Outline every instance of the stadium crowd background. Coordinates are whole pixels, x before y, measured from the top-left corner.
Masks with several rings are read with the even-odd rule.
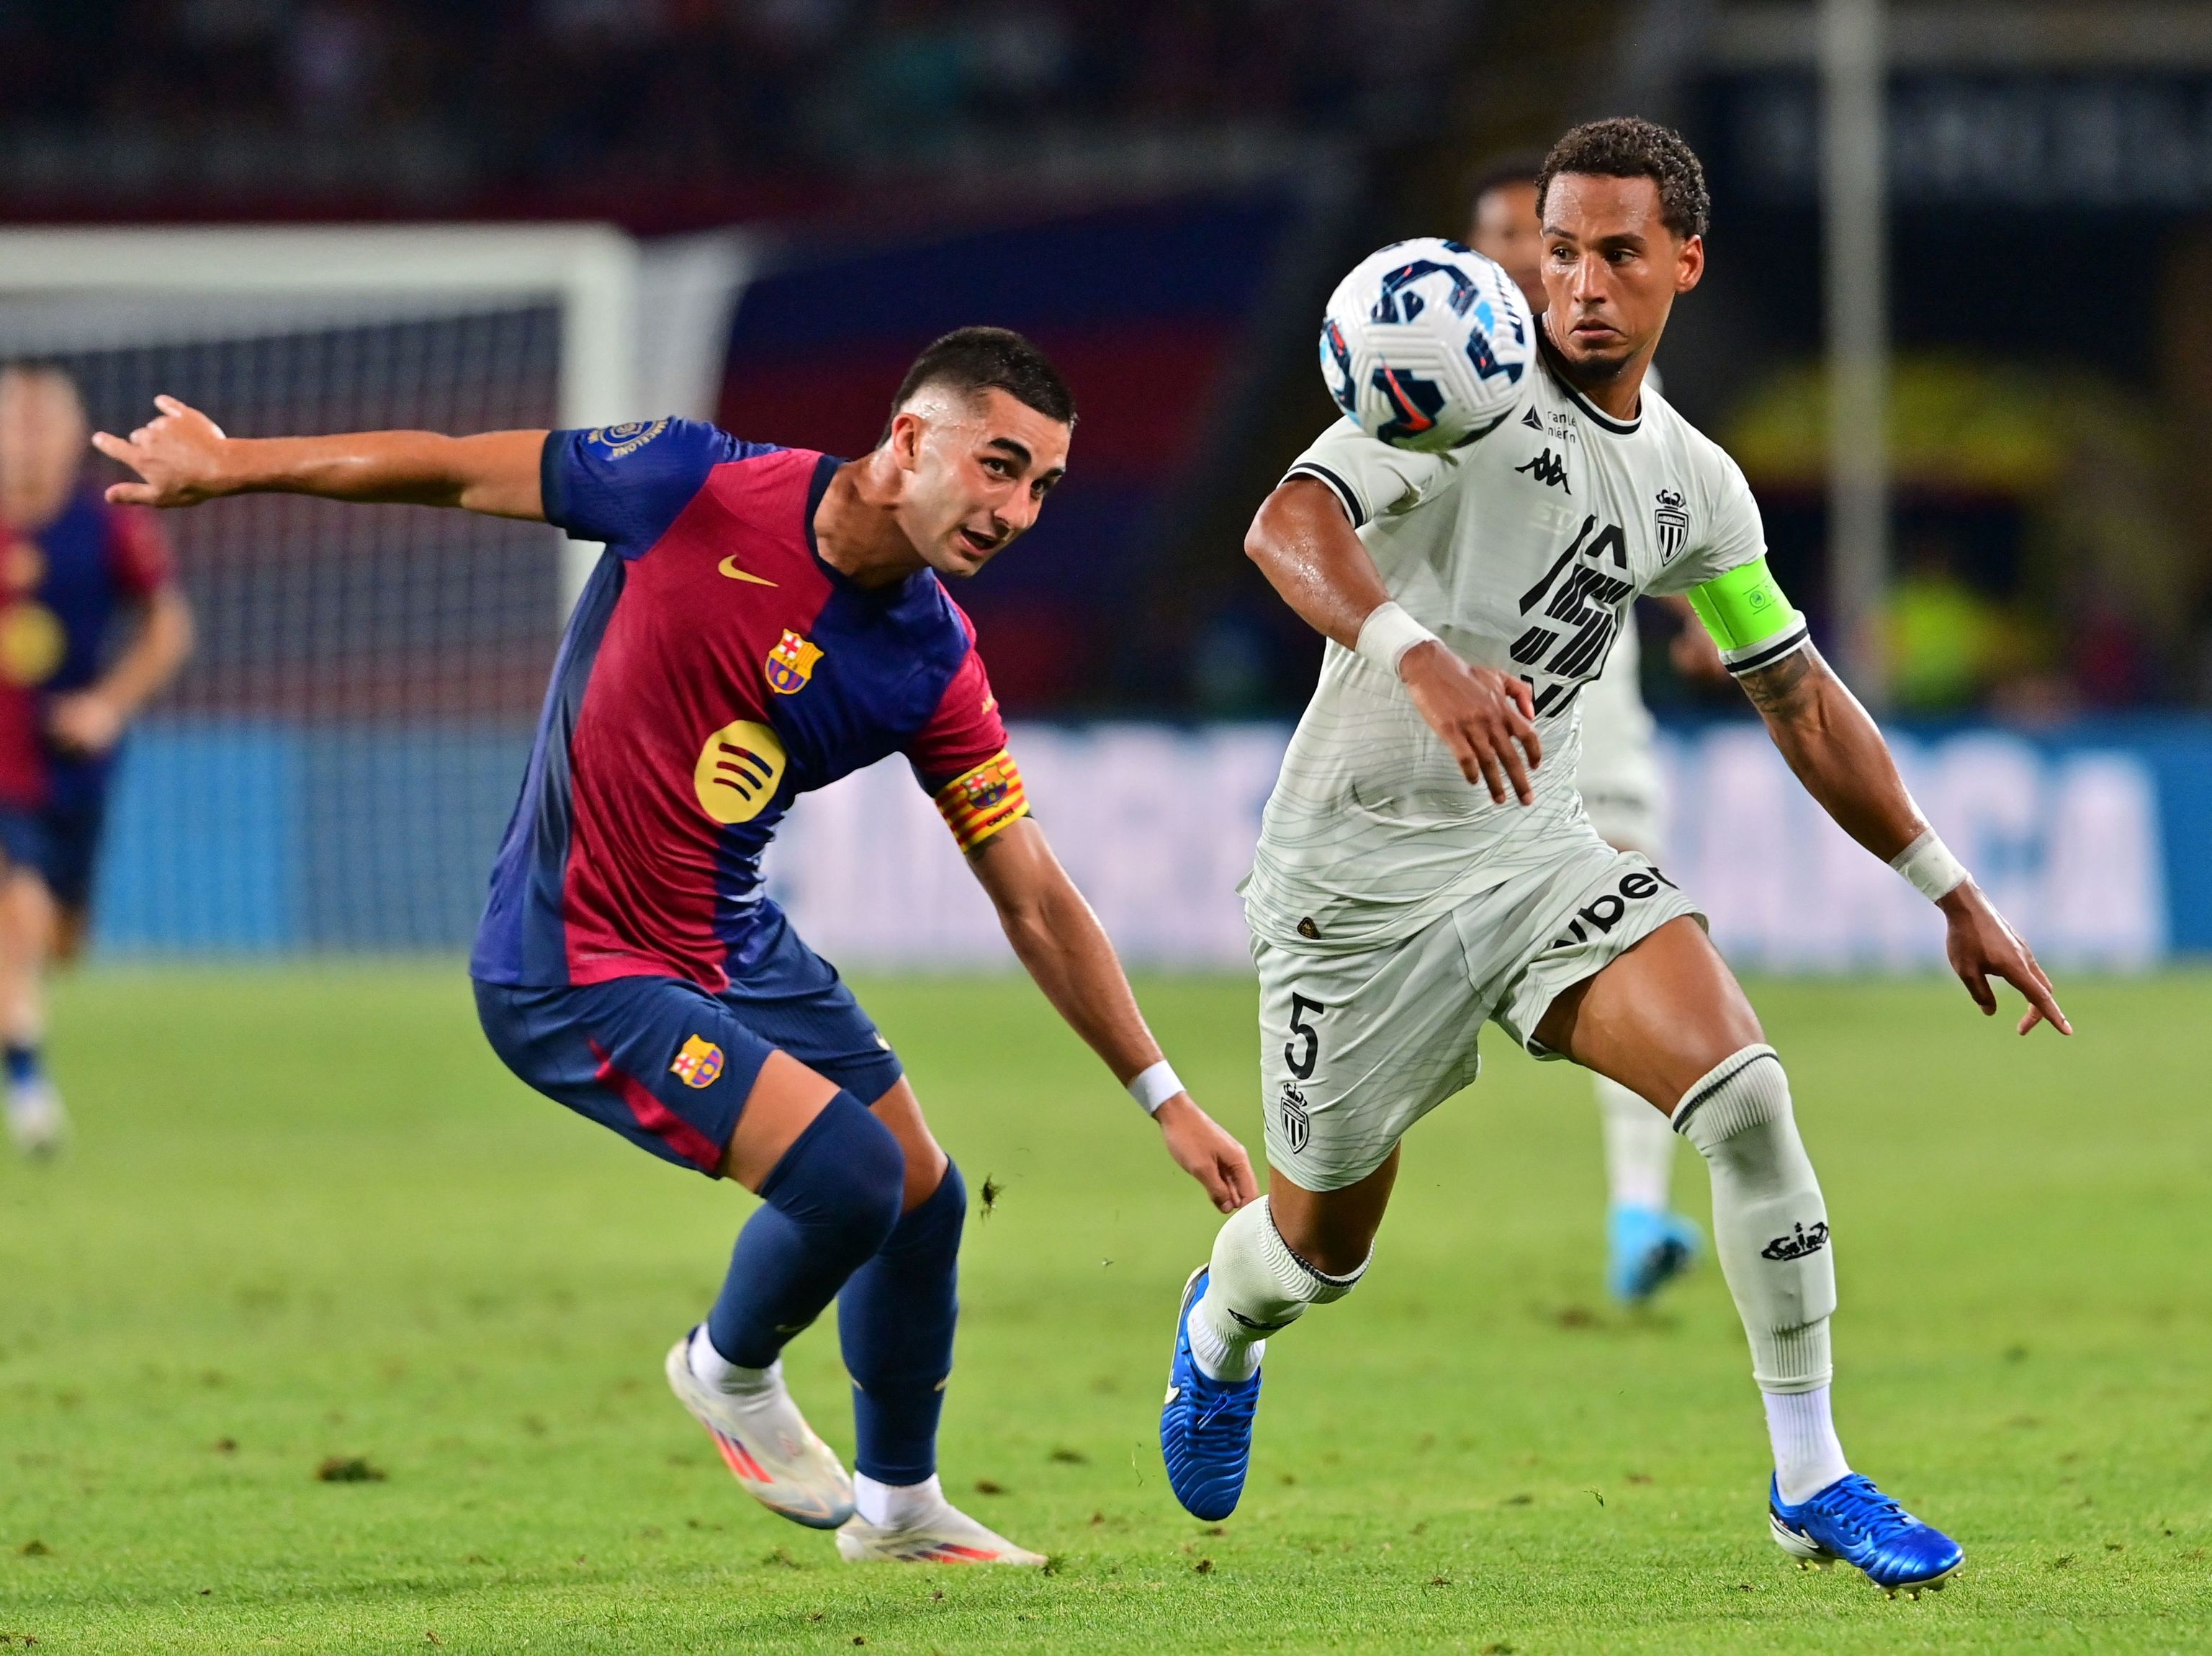
[[[724,413],[748,430],[851,451],[873,435],[847,418],[929,331],[983,314],[1029,327],[1070,361],[1087,416],[1071,492],[1018,567],[976,595],[1009,706],[1020,713],[1281,715],[1301,701],[1312,646],[1240,567],[1239,515],[1325,409],[1303,367],[1309,322],[1329,270],[1382,236],[1454,227],[1458,183],[1483,154],[1624,100],[1680,120],[1714,167],[1720,260],[1663,355],[1675,400],[1739,452],[1765,500],[1783,569],[1821,617],[1820,291],[1804,65],[1760,45],[1788,9],[1580,0],[1529,20],[1505,4],[1337,0],[76,0],[0,5],[0,210],[15,221],[606,216],[646,234],[737,222],[772,230],[781,257],[740,311]],[[2132,51],[1995,72],[1972,50],[1901,76],[1898,161],[1897,566],[1887,620],[1899,711],[2023,718],[2212,701],[2212,485],[2193,460],[2212,425],[2212,68],[2160,49],[2155,20],[2129,19]],[[1651,692],[1662,704],[1699,701],[1650,651]]]

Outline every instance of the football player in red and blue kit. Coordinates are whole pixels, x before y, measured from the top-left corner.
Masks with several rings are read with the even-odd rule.
[[[1229,1212],[1256,1193],[1245,1152],[1185,1094],[1146,1028],[1108,938],[1049,850],[1030,810],[970,627],[940,578],[972,576],[1032,523],[1066,465],[1075,409],[1058,373],[1019,335],[977,327],[936,341],[909,369],[880,446],[856,462],[753,443],[685,420],[452,439],[419,432],[239,441],[174,398],[131,437],[93,440],[145,480],[113,488],[115,501],[176,507],[252,489],[433,504],[551,522],[607,548],[568,624],[471,965],[484,1031],[506,1063],[533,1086],[669,1161],[739,1182],[764,1199],[740,1234],[723,1289],[704,1321],[668,1353],[667,1378],[745,1489],[785,1517],[837,1531],[845,1558],[1042,1564],[946,1503],[936,1479],[935,1432],[952,1352],[956,1259],[966,1201],[958,1171],[933,1140],[896,1055],[842,982],[762,891],[759,858],[793,798],[895,753],[908,758],[994,903],[1018,956],[1059,1011],[1158,1119],[1171,1156]],[[811,1432],[784,1389],[778,1353],[835,1298],[856,1417],[856,1478]]]
[[[137,711],[175,675],[191,649],[191,611],[174,580],[167,543],[150,512],[106,503],[82,476],[88,428],[77,389],[65,371],[48,364],[12,364],[0,370],[0,1059],[4,1059],[6,1119],[11,1137],[24,1152],[40,1156],[58,1147],[67,1121],[59,1093],[45,1069],[46,974],[50,959],[72,957],[83,934],[118,744]]]

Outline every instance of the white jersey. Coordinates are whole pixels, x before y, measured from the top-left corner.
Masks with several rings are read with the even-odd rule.
[[[1577,769],[1577,788],[1597,830],[1608,842],[1657,852],[1665,789],[1654,747],[1656,723],[1642,698],[1640,644],[1632,611],[1627,613],[1600,676],[1585,686],[1577,701],[1581,719],[1581,749]]]
[[[1582,746],[1578,767],[1578,787],[1595,825],[1607,841],[1656,853],[1659,848],[1665,791],[1653,747],[1656,723],[1642,699],[1640,636],[1631,608],[1599,677],[1585,687],[1579,699],[1582,719]],[[1661,369],[1655,362],[1647,368],[1643,390],[1647,396],[1664,396]]]
[[[1327,430],[1291,470],[1334,489],[1396,601],[1468,662],[1518,673],[1532,685],[1544,760],[1532,779],[1536,803],[1497,804],[1465,779],[1394,676],[1330,641],[1316,691],[1291,742],[1243,893],[1256,935],[1353,945],[1408,936],[1458,903],[1543,860],[1562,835],[1589,835],[1577,786],[1583,688],[1600,674],[1638,593],[1680,593],[1761,556],[1765,549],[1759,510],[1735,462],[1647,387],[1637,420],[1616,422],[1588,403],[1545,364],[1533,369],[1516,409],[1482,440],[1446,456],[1409,453],[1369,438],[1347,419]]]

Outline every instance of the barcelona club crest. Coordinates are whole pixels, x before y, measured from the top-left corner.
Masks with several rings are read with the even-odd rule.
[[[726,1057],[720,1046],[696,1034],[688,1038],[669,1068],[689,1087],[698,1089],[708,1086],[722,1073]]]
[[[1655,525],[1660,544],[1662,564],[1669,562],[1684,549],[1690,523],[1684,494],[1674,488],[1662,488],[1655,497]]]
[[[791,629],[785,629],[778,644],[770,652],[764,664],[765,678],[772,689],[780,695],[793,695],[807,686],[815,665],[823,655],[823,650]]]

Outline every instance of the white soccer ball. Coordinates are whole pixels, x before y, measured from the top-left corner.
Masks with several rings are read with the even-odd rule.
[[[1510,413],[1538,349],[1534,325],[1520,288],[1497,263],[1455,241],[1422,237],[1387,246],[1363,260],[1340,282],[1328,301],[1321,331],[1320,359],[1326,384],[1339,405],[1367,434],[1403,449],[1434,452],[1460,447],[1485,435]]]

